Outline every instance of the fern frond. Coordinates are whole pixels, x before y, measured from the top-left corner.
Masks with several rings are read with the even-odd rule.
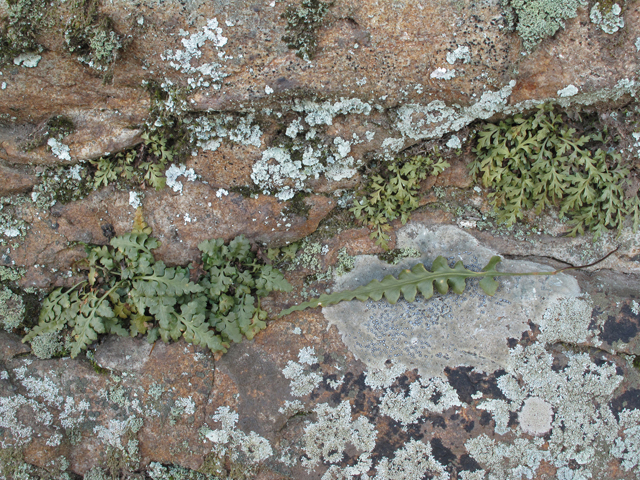
[[[363,301],[370,299],[377,301],[384,296],[387,301],[395,305],[402,294],[408,302],[413,302],[419,291],[426,300],[432,297],[434,286],[439,293],[447,293],[450,287],[455,293],[461,294],[465,290],[466,278],[484,278],[480,283],[481,288],[489,295],[493,295],[498,287],[497,282],[492,278],[495,276],[514,275],[506,272],[498,272],[495,268],[501,258],[495,255],[481,272],[476,272],[466,269],[460,260],[451,268],[444,257],[440,256],[433,262],[432,271],[427,270],[423,264],[417,264],[410,270],[403,270],[396,279],[393,275],[388,275],[381,281],[373,280],[368,284],[357,288],[353,290],[322,295],[318,298],[289,308],[281,312],[281,316],[308,308],[331,305],[344,301],[356,299]]]

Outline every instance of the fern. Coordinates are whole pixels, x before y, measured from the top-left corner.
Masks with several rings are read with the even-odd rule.
[[[419,205],[418,195],[420,190],[420,182],[430,176],[437,176],[450,166],[447,162],[429,157],[417,156],[404,161],[399,161],[382,167],[384,176],[377,173],[372,175],[362,191],[359,199],[355,201],[354,206],[350,209],[358,219],[362,218],[363,222],[372,229],[371,238],[376,240],[376,244],[388,250],[388,233],[391,229],[389,223],[399,217],[403,225],[407,222],[411,214]]]
[[[161,261],[156,262],[151,251],[161,244],[146,233],[148,227],[139,212],[136,219],[135,231],[112,239],[109,247],[87,247],[87,257],[82,266],[87,272],[87,279],[68,290],[55,289],[43,302],[38,325],[24,338],[23,342],[32,341],[36,336],[67,329],[72,357],[76,356],[96,340],[100,334],[113,333],[123,336],[147,335],[148,341],[153,342],[160,338],[166,342],[183,337],[186,341],[208,348],[214,352],[225,352],[231,342],[240,342],[244,337],[252,339],[257,332],[266,327],[266,312],[260,308],[260,298],[275,290],[288,291],[292,288],[277,269],[258,262],[249,242],[241,236],[231,241],[227,247],[221,239],[202,242],[200,246],[203,263],[190,269],[182,267],[168,267]],[[199,272],[195,281],[191,279],[194,271]]]
[[[462,294],[466,286],[466,280],[472,278],[480,279],[479,285],[487,295],[493,296],[499,285],[494,277],[507,276],[536,276],[555,275],[566,270],[583,268],[592,266],[602,261],[617,250],[616,249],[603,258],[588,265],[565,268],[549,272],[528,272],[524,273],[502,272],[496,270],[496,266],[502,260],[497,256],[493,256],[485,267],[478,273],[465,268],[462,262],[458,261],[453,268],[449,267],[445,258],[441,256],[437,257],[433,263],[431,271],[427,270],[423,264],[417,264],[411,269],[403,270],[397,278],[391,275],[385,276],[382,281],[376,279],[365,285],[352,290],[322,295],[318,298],[293,306],[281,312],[280,316],[314,307],[333,305],[341,302],[356,299],[362,301],[370,299],[376,301],[380,300],[384,297],[389,303],[395,304],[402,295],[408,302],[413,302],[419,292],[426,299],[432,298],[435,289],[442,294],[446,294],[450,288],[454,293]]]
[[[621,163],[621,155],[600,149],[593,151],[586,147],[594,143],[602,145],[605,140],[602,132],[578,136],[575,130],[564,125],[562,117],[555,113],[552,105],[542,105],[535,114],[527,118],[517,115],[498,124],[489,124],[479,133],[476,149],[477,158],[470,166],[472,176],[480,176],[484,187],[491,187],[495,190],[490,196],[501,222],[511,225],[522,219],[525,210],[534,209],[537,214],[550,207],[560,207],[560,214],[570,217],[572,227],[568,235],[582,234],[587,229],[593,231],[596,239],[609,228],[621,229],[626,216],[631,215],[634,219],[634,230],[637,229],[637,193],[626,199],[624,186],[628,181],[630,169]]]

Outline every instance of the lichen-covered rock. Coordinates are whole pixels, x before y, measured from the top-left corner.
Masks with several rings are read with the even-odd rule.
[[[1,437],[4,450],[13,454],[0,464],[5,475],[9,468],[50,475],[80,474],[89,479],[118,471],[130,476],[144,472],[153,479],[179,472],[183,477],[203,479],[243,475],[253,478],[356,478],[365,474],[375,478],[509,478],[521,473],[532,477],[569,475],[574,472],[595,478],[637,478],[636,430],[640,420],[637,392],[640,376],[633,362],[640,336],[640,305],[627,295],[638,285],[614,280],[605,271],[573,277],[565,275],[550,293],[534,282],[501,280],[497,296],[505,309],[518,301],[525,303],[504,316],[489,309],[456,310],[460,297],[450,294],[430,299],[451,314],[438,315],[440,331],[449,333],[437,345],[442,351],[437,368],[416,358],[416,366],[397,354],[414,344],[401,328],[391,328],[393,343],[384,348],[343,340],[345,325],[359,319],[349,312],[340,320],[337,308],[296,313],[272,323],[252,341],[234,345],[221,359],[183,342],[149,345],[144,340],[110,337],[94,346],[88,358],[40,360],[25,354],[25,348],[8,334],[0,334],[3,357],[0,375]],[[399,232],[400,246],[411,241],[427,255],[437,252],[479,263],[490,248],[457,228],[412,223]],[[418,317],[406,316],[413,309],[429,309],[429,303],[385,305],[384,300],[368,306],[371,311],[386,311],[391,321],[419,329],[436,317],[426,310]],[[458,355],[464,343],[500,346],[499,358],[486,347],[473,358]],[[368,261],[370,275],[390,272],[396,266]],[[277,310],[292,300],[281,294],[265,307]],[[349,275],[366,281],[361,258]],[[353,244],[354,235],[341,235],[331,241]],[[512,260],[508,269],[529,268],[527,262]],[[466,290],[477,295],[478,287],[471,282]],[[478,322],[487,324],[481,335],[476,331]],[[459,346],[442,349],[447,340]],[[436,345],[423,352],[430,357]],[[421,261],[417,256],[400,262]]]
[[[477,156],[479,122],[500,120],[552,100],[567,130],[576,129],[597,162],[597,148],[606,150],[598,175],[620,160],[626,169],[616,192],[626,201],[637,197],[640,147],[638,89],[640,11],[635,3],[522,0],[498,2],[372,2],[303,0],[265,3],[158,0],[0,1],[0,426],[0,478],[206,480],[221,478],[294,479],[416,479],[505,480],[514,478],[631,479],[640,477],[640,361],[640,238],[627,219],[618,232],[568,237],[567,218],[548,207],[512,227],[499,226],[489,200],[501,193],[477,185],[468,167]],[[270,316],[266,329],[220,356],[189,344],[100,335],[85,354],[70,360],[64,331],[40,336],[28,345],[19,341],[37,322],[37,303],[53,286],[68,287],[84,276],[85,245],[103,245],[134,228],[151,230],[162,244],[153,253],[158,261],[185,266],[199,258],[198,243],[213,238],[248,237],[258,259],[282,270],[294,289],[265,296],[260,305]],[[438,295],[428,300],[349,303],[278,317],[280,311],[317,295],[357,285],[441,256],[479,270],[494,253],[504,257],[500,269],[532,271],[586,265],[614,251],[603,263],[551,276],[502,278],[493,298],[469,281],[464,295]],[[363,195],[377,195],[384,204],[419,209],[387,224],[391,251],[385,252],[350,210]],[[369,181],[395,162],[412,174],[408,157],[435,156],[451,165],[437,177],[422,178],[408,197],[386,177]],[[583,165],[574,172],[578,181],[591,170]],[[190,275],[199,276],[202,265],[190,264]]]

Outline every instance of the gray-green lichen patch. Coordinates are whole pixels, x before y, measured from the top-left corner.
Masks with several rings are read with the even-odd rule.
[[[120,51],[123,47],[122,39],[115,30],[111,19],[99,14],[96,2],[84,2],[79,4],[70,21],[66,26],[64,34],[67,50],[77,56],[77,60],[95,70],[100,71],[105,71],[116,62]]]
[[[567,0],[563,1],[547,0],[511,0],[505,2],[507,18],[522,39],[524,49],[531,50],[537,46],[543,39],[553,36],[560,28],[565,26],[564,21],[577,16],[577,10],[585,4],[580,0]]]
[[[615,391],[624,378],[617,373],[615,365],[607,361],[594,361],[585,353],[561,352],[564,358],[558,366],[553,367],[559,358],[545,349],[543,344],[535,343],[527,347],[517,346],[510,353],[511,360],[506,374],[498,378],[498,385],[507,400],[491,399],[481,403],[477,406],[492,413],[495,423],[495,430],[498,435],[515,434],[516,439],[491,438],[484,434],[467,441],[465,445],[471,456],[485,468],[481,475],[477,474],[478,479],[504,480],[521,475],[532,478],[544,460],[557,468],[557,478],[602,478],[612,460],[619,458],[625,471],[639,473],[637,466],[640,459],[636,434],[640,411],[624,409],[617,419],[609,405]],[[549,425],[532,432],[532,424],[521,421],[515,429],[508,426],[511,413],[519,413],[521,420],[533,398],[547,411],[541,414]],[[549,438],[530,438],[528,434],[545,433],[551,429]],[[551,423],[548,408],[552,408],[553,418]]]
[[[62,353],[65,349],[61,334],[58,332],[50,332],[38,336],[33,339],[30,344],[32,353],[37,357],[41,359],[50,359]]]
[[[577,282],[569,276],[559,275],[551,277],[515,277],[499,279],[500,287],[493,297],[487,296],[471,281],[462,295],[449,294],[425,300],[420,297],[413,304],[402,300],[393,306],[385,302],[346,302],[322,309],[328,322],[337,326],[349,350],[366,364],[374,368],[380,368],[390,359],[418,370],[425,379],[441,375],[445,368],[467,365],[488,373],[507,366],[509,359],[508,338],[519,339],[523,333],[529,330],[528,320],[542,317],[545,311],[560,297],[572,298],[581,293]],[[427,228],[417,224],[409,224],[398,232],[398,245],[404,248],[416,248],[422,252],[422,258],[406,260],[393,267],[373,257],[357,257],[355,269],[336,280],[335,290],[350,289],[389,274],[397,274],[402,270],[420,262],[427,264],[441,254],[452,264],[460,259],[468,268],[480,270],[495,253],[482,245],[470,235],[455,227]],[[501,268],[507,271],[532,271],[551,270],[545,266],[523,261],[504,261]]]
[[[23,204],[27,202],[26,197],[18,195],[7,197],[0,197],[0,246],[11,245],[15,245],[19,244],[26,234],[29,227],[27,223],[18,215],[18,211]]]
[[[17,65],[32,66],[32,58],[37,57],[37,53],[42,52],[43,48],[37,41],[37,37],[41,28],[46,21],[48,4],[45,0],[19,0],[7,2],[6,11],[7,17],[0,20],[0,65],[7,63],[13,63]]]
[[[308,425],[304,433],[304,456],[301,463],[310,472],[322,463],[329,466],[322,479],[339,478],[368,478],[367,473],[375,467],[376,474],[373,478],[377,480],[390,479],[421,479],[428,475],[432,478],[442,480],[450,478],[444,467],[433,457],[431,443],[412,439],[394,453],[393,460],[383,456],[375,465],[371,457],[377,442],[378,433],[374,425],[363,415],[354,418],[349,401],[344,401],[335,407],[325,403],[318,404],[314,410],[318,420]],[[357,460],[347,467],[341,465],[347,450]]]
[[[599,26],[599,28],[608,34],[613,34],[625,26],[624,20],[621,16],[622,10],[619,4],[615,3],[605,6],[598,2],[596,2],[590,12],[590,18],[593,23]]]
[[[223,80],[227,75],[223,70],[222,65],[216,62],[208,63],[202,63],[198,66],[193,66],[192,60],[196,60],[202,56],[201,48],[207,43],[215,47],[219,54],[219,59],[225,59],[225,52],[221,49],[226,45],[228,38],[222,35],[223,31],[216,18],[207,19],[207,23],[200,31],[190,34],[181,30],[181,36],[186,37],[181,40],[184,50],[168,50],[161,56],[162,60],[168,61],[169,65],[176,70],[190,75],[188,83],[191,88],[208,87],[219,89]]]
[[[248,435],[236,427],[238,420],[238,414],[227,406],[223,406],[218,408],[212,418],[213,423],[219,424],[219,428],[211,429],[206,425],[200,429],[202,437],[213,444],[213,448],[209,456],[217,460],[218,469],[209,473],[225,475],[226,473],[223,467],[224,459],[228,459],[234,467],[235,475],[254,476],[259,465],[273,455],[273,451],[269,441],[252,431]]]
[[[25,309],[21,296],[14,293],[7,287],[0,286],[0,322],[6,331],[10,332],[19,327],[22,322],[24,317]]]

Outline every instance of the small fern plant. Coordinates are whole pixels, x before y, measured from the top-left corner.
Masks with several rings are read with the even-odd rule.
[[[267,313],[260,308],[260,299],[273,291],[290,291],[291,287],[278,270],[259,262],[252,251],[249,241],[242,236],[236,238],[227,245],[220,239],[206,241],[197,245],[202,254],[202,263],[188,267],[168,267],[161,261],[156,261],[152,253],[161,243],[141,230],[113,238],[108,246],[87,247],[87,257],[83,264],[88,278],[69,289],[57,288],[43,301],[38,325],[24,337],[23,342],[31,341],[37,336],[70,329],[70,354],[74,358],[98,338],[98,334],[113,333],[123,336],[147,335],[147,339],[151,344],[159,338],[166,342],[183,338],[188,342],[207,347],[214,352],[226,352],[231,342],[241,342],[244,337],[252,339],[256,333],[266,327]]]
[[[493,188],[494,192],[490,194],[500,222],[510,225],[523,218],[524,210],[534,209],[537,215],[548,207],[559,207],[561,216],[568,216],[571,220],[570,236],[584,233],[585,229],[592,230],[597,238],[609,228],[621,229],[626,216],[632,216],[634,231],[640,224],[640,199],[635,190],[631,195],[626,187],[630,172],[630,168],[622,163],[620,155],[594,146],[603,144],[605,139],[602,131],[578,136],[575,129],[567,127],[559,114],[554,113],[553,105],[541,105],[535,114],[527,118],[519,115],[496,124],[487,124],[479,134],[475,151],[477,158],[471,165],[471,176],[480,176],[484,186]]]
[[[382,170],[370,176],[368,181],[350,211],[372,229],[371,238],[376,240],[376,244],[388,249],[390,222],[399,218],[404,225],[410,217],[411,212],[418,208],[419,200],[420,182],[430,175],[437,176],[450,166],[447,162],[434,155],[434,157],[416,156],[403,161],[399,161],[383,166]]]
[[[111,156],[102,157],[90,163],[96,168],[94,175],[94,190],[120,179],[137,184],[146,184],[158,190],[163,189],[167,181],[164,173],[169,162],[173,161],[177,154],[175,149],[168,146],[170,140],[162,136],[157,132],[144,132],[141,136],[144,141],[144,145],[121,152]]]

